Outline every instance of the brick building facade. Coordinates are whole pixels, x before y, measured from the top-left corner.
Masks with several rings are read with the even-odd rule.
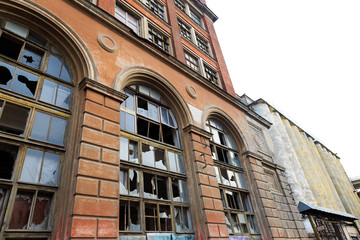
[[[269,140],[263,136],[271,124],[237,100],[212,23],[218,18],[206,5],[204,0],[100,0],[96,1],[74,0],[5,0],[0,2],[0,101],[1,105],[0,128],[1,167],[0,172],[0,239],[184,239],[308,239],[307,235],[284,173],[285,167],[275,164],[274,156],[268,149]]]

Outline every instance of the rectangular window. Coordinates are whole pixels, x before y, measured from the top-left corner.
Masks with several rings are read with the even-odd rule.
[[[152,198],[164,200],[168,200],[169,198],[168,181],[166,177],[159,176],[152,174],[143,172],[144,190],[144,197],[148,198]]]
[[[17,157],[18,149],[20,149],[16,146],[11,145],[3,143],[1,143],[0,146],[0,179],[11,179],[14,168],[15,161]],[[0,214],[1,216],[1,212],[0,210]]]
[[[146,203],[145,206],[145,219],[146,231],[158,231],[165,232],[172,231],[172,219],[170,207],[169,205],[154,204],[150,203]]]
[[[4,102],[0,100],[0,131],[2,131],[13,134],[23,136],[25,129],[30,109],[14,104],[6,102]]]
[[[196,72],[199,72],[199,68],[198,59],[186,52],[185,53],[185,58],[187,66]]]
[[[169,53],[169,45],[168,38],[162,34],[158,31],[153,28],[154,27],[149,26],[148,28],[149,40],[151,42],[167,53]]]
[[[63,145],[64,143],[64,137],[66,125],[67,121],[64,119],[40,112],[41,111],[36,111],[36,113],[31,133],[30,137],[34,139],[51,143],[59,145]]]
[[[138,19],[119,6],[116,6],[115,11],[115,17],[129,27],[138,35],[139,35],[139,23]]]
[[[179,202],[186,202],[188,201],[187,194],[186,195],[187,191],[186,183],[185,181],[174,178],[172,178],[172,184],[173,196],[173,200]]]
[[[202,26],[201,17],[192,10],[190,10],[190,16],[195,22],[197,24],[200,26]]]
[[[174,172],[181,173],[185,174],[186,171],[184,165],[183,159],[181,154],[173,153],[175,152],[168,151],[169,169],[169,170]]]
[[[251,215],[247,215],[247,219],[249,230],[250,228],[250,233],[253,234],[258,234],[260,233],[259,229],[257,225],[257,223],[255,219],[255,216]]]
[[[130,140],[126,138],[121,137],[120,140],[120,159],[123,160],[132,162],[137,163],[139,163],[138,150],[138,143],[134,141]]]
[[[164,6],[161,4],[156,0],[146,0],[146,6],[154,13],[159,17],[164,20]]]
[[[191,41],[191,35],[190,28],[186,25],[180,21],[178,21],[178,24],[180,28],[180,32],[182,36],[190,41]]]
[[[175,0],[175,6],[177,6],[181,11],[185,12],[185,4],[183,0]]]
[[[140,231],[141,229],[141,216],[140,203],[136,201],[120,200],[120,207],[119,226],[119,230],[122,231]]]
[[[175,213],[174,211],[175,217],[175,222],[176,230],[179,232],[187,232],[192,231],[192,225],[190,213],[189,208],[185,207],[175,207]]]
[[[140,192],[140,178],[139,171],[138,171],[131,169],[124,169],[120,170],[120,194],[135,196],[139,196]]]
[[[218,86],[219,85],[218,81],[217,72],[213,70],[205,65],[204,66],[205,74],[205,78],[211,82],[212,83]]]
[[[157,124],[141,118],[138,118],[137,121],[137,133],[143,136],[159,141],[160,139],[160,126]]]
[[[142,164],[145,165],[161,169],[166,170],[167,170],[167,165],[165,155],[165,151],[161,149],[157,148],[154,147],[146,144],[142,144]]]
[[[40,100],[60,107],[62,108],[69,109],[71,96],[71,89],[62,85],[46,79],[44,79],[41,93]]]
[[[44,184],[48,185],[52,185],[56,186],[58,181],[59,168],[60,160],[60,155],[58,154],[31,149],[27,149],[21,174],[20,181],[27,182]]]
[[[208,54],[209,54],[209,49],[208,42],[198,35],[196,35],[197,43],[198,47],[204,52]]]
[[[49,229],[50,209],[52,201],[52,193],[38,192],[28,192],[23,190],[19,190],[16,195],[14,206],[9,225],[9,229],[24,229],[41,230],[45,230]]]
[[[131,132],[135,132],[135,117],[134,115],[124,111],[121,111],[120,114],[121,121],[120,123],[120,127],[123,131],[124,130]]]

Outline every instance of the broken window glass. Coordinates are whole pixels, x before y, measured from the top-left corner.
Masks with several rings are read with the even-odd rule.
[[[241,164],[240,159],[237,153],[230,151],[229,151],[232,164],[233,165],[237,167],[241,167]]]
[[[241,193],[241,196],[242,202],[244,206],[244,210],[248,212],[253,212],[253,210],[250,199],[249,195],[246,193]]]
[[[38,183],[39,181],[41,167],[43,155],[42,151],[32,149],[28,149],[25,157],[22,171],[20,179],[20,181]]]
[[[177,131],[163,124],[162,125],[163,141],[163,142],[168,144],[173,145],[178,142],[176,138],[177,137],[176,132]]]
[[[145,221],[146,231],[157,231],[159,230],[158,221],[157,222],[158,218],[157,205],[155,204],[146,203],[145,206]]]
[[[128,181],[127,183],[128,175],[127,177],[128,171],[126,170],[120,170],[120,194],[128,194]]]
[[[139,163],[138,150],[138,143],[134,141],[131,141],[130,139],[129,146],[129,161],[132,162]]]
[[[222,202],[222,204],[225,210],[226,209],[228,208],[224,195],[224,190],[220,189],[220,194]]]
[[[212,153],[212,158],[215,160],[217,160],[217,158],[214,145],[210,144],[210,148]]]
[[[26,45],[24,49],[20,58],[20,62],[25,64],[31,67],[38,69],[40,69],[44,52],[36,48]]]
[[[18,57],[20,53],[21,49],[23,45],[23,41],[21,41],[7,34],[3,33],[0,38],[0,54],[4,55],[15,60],[18,60]]]
[[[142,164],[145,165],[149,166],[154,167],[154,163],[155,159],[154,152],[155,148],[152,146],[146,144],[142,144]]]
[[[34,97],[36,90],[39,78],[38,76],[27,71],[18,68],[16,72],[16,75],[13,81],[11,88],[11,90],[20,94],[30,97]]]
[[[234,229],[234,233],[241,233],[241,230],[239,222],[237,216],[237,214],[231,213],[231,219],[233,223]]]
[[[157,188],[156,183],[156,179],[155,175],[143,172],[144,186],[144,197],[151,198],[155,198],[157,197],[156,188]]]
[[[3,110],[1,114],[0,121],[0,131],[2,131],[22,136],[25,130],[26,125],[30,109],[21,106],[6,102],[4,105]],[[2,105],[3,101],[0,101],[0,106]]]
[[[234,187],[238,187],[234,172],[229,170],[227,170],[230,183],[230,185]]]
[[[187,190],[186,183],[185,181],[174,178],[172,178],[173,199],[174,201],[181,202],[186,202],[188,201],[187,194]]]
[[[141,229],[140,206],[139,202],[123,200],[120,200],[120,207],[119,226],[119,230],[122,231],[140,231]]]
[[[238,187],[241,188],[247,189],[247,187],[244,177],[244,175],[240,173],[235,172],[235,176],[238,183]]]
[[[135,196],[139,196],[139,192],[140,180],[139,172],[131,169],[129,171],[129,191],[130,195]]]
[[[163,177],[157,176],[157,185],[158,199],[164,200],[168,200],[169,199],[168,190],[168,181],[166,177]]]
[[[149,125],[148,121],[145,120],[141,118],[138,118],[137,121],[137,133],[143,136],[147,137],[148,135],[148,125]]]
[[[18,147],[16,146],[11,145],[3,143],[1,143],[0,146],[0,179],[11,179],[14,167],[15,159],[16,161],[18,151]],[[1,215],[1,210],[0,213]]]
[[[230,220],[229,215],[230,214],[226,213],[225,214],[226,225],[230,234],[233,234],[233,232]]]
[[[247,226],[245,218],[246,217],[242,214],[237,214],[239,220],[240,228],[242,233],[247,233],[249,232]]]
[[[176,230],[180,232],[187,232],[192,231],[192,225],[190,213],[189,208],[183,207],[176,207],[174,208],[175,212],[175,222]]]
[[[144,116],[148,116],[148,101],[147,101],[143,99],[138,97],[137,100],[137,113]]]
[[[228,175],[228,171],[226,169],[222,168],[220,168],[221,177],[222,183],[226,185],[230,185],[230,179]]]
[[[260,233],[257,223],[255,219],[255,216],[251,215],[247,215],[247,219],[249,230],[250,228],[250,233],[253,234],[258,234]]]
[[[161,149],[155,148],[155,167],[160,169],[167,170],[167,167],[165,155],[165,151]]]
[[[217,180],[218,183],[222,183],[219,171],[219,168],[217,167],[215,167],[215,171]]]
[[[58,78],[59,78],[62,62],[62,60],[58,57],[54,55],[51,54],[49,58],[49,60],[46,72],[47,73]]]
[[[51,204],[52,195],[47,193],[39,193],[37,196],[31,226],[30,224],[30,228],[33,230],[44,230],[48,229],[49,220],[49,216]]]
[[[169,205],[159,205],[159,209],[160,225],[160,231],[172,231],[172,218],[171,214],[170,207]]]
[[[42,184],[52,185],[56,186],[58,178],[60,161],[60,155],[58,154],[53,153],[45,152],[43,165],[42,168],[40,182]]]
[[[11,81],[14,75],[15,69],[15,67],[4,62],[0,61],[0,87],[7,89],[9,89],[12,81]],[[0,40],[0,54],[1,52],[1,38]]]
[[[10,221],[9,225],[9,229],[27,229],[28,225],[28,222],[30,214],[33,197],[33,193],[19,191],[17,192],[15,200],[13,210]]]
[[[226,190],[225,193],[226,193],[227,201],[229,205],[229,208],[234,209],[243,210],[239,194],[238,193]]]
[[[149,133],[148,137],[154,140],[157,140],[158,141],[160,137],[160,126],[157,124],[155,124],[151,122],[149,124]]]

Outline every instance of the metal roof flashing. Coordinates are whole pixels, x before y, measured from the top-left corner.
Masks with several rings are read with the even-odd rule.
[[[352,222],[356,220],[359,220],[359,218],[353,215],[346,213],[341,212],[326,208],[322,207],[315,206],[307,204],[304,203],[300,201],[298,205],[299,212],[303,214],[308,214],[316,216],[319,216],[330,217],[337,220],[351,221]]]

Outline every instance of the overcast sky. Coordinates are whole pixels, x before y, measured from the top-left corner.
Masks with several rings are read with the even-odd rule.
[[[245,93],[254,100],[262,98],[271,104],[278,110],[339,156],[344,167],[350,177],[360,176],[360,102],[359,98],[360,84],[360,1],[350,0],[327,1],[313,0],[206,0],[208,7],[220,18],[215,23],[215,27],[236,92],[240,95]]]

